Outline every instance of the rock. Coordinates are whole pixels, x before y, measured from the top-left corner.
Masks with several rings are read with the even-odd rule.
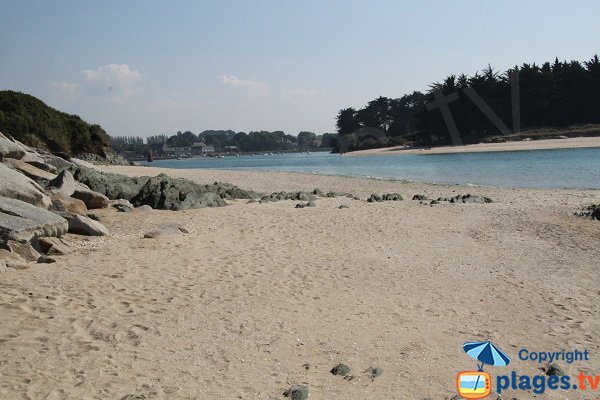
[[[69,170],[77,181],[82,183],[88,186],[90,190],[100,193],[111,199],[125,199],[130,201],[139,193],[141,189],[148,181],[149,177],[130,177],[118,174],[101,172],[94,169],[81,166],[71,166]]]
[[[133,212],[133,209],[135,208],[126,205],[120,204],[116,204],[112,206],[118,211],[116,212]]]
[[[143,238],[156,238],[165,236],[180,235],[183,233],[189,233],[186,229],[180,227],[168,226],[164,226],[166,227],[161,227],[145,233]]]
[[[26,261],[17,254],[9,251],[5,249],[0,249],[0,259],[3,260],[7,267],[8,268],[19,270],[28,269],[30,266],[27,261]]]
[[[54,213],[43,208],[37,207],[22,201],[10,198],[0,197],[0,242],[5,242],[9,239],[21,241],[29,241],[35,237],[54,236],[59,237],[67,233],[68,225],[67,221]]]
[[[284,396],[289,398],[292,400],[307,400],[309,396],[309,391],[308,387],[300,385],[293,385],[292,387],[283,393]]]
[[[339,364],[333,368],[332,369],[330,372],[334,375],[339,375],[343,376],[348,375],[351,369],[350,368],[350,367],[345,364],[341,363],[343,364]]]
[[[209,191],[206,188],[188,180],[179,178],[175,179],[161,173],[160,175],[150,178],[135,197],[133,197],[131,201],[135,207],[145,204],[149,205],[155,209],[180,210],[208,207],[218,207],[226,205],[225,201],[215,192]]]
[[[458,195],[451,198],[449,199],[450,203],[460,203],[469,204],[478,203],[476,204],[492,203],[493,201],[489,198],[481,196],[475,196],[468,194],[464,195]]]
[[[379,202],[383,201],[382,197],[379,195],[375,194],[371,194],[371,195],[367,200],[367,202]]]
[[[553,375],[559,376],[563,376],[564,374],[563,369],[562,371],[561,367],[556,364],[552,363],[553,364],[550,364],[546,367],[545,372],[547,376],[555,376]]]
[[[63,170],[56,178],[48,182],[48,189],[54,194],[58,194],[64,197],[69,197],[73,195],[75,191],[75,181],[72,174],[67,170]]]
[[[412,198],[412,200],[429,200],[429,198],[425,195],[419,194],[415,194]]]
[[[348,209],[349,207],[345,205],[342,205],[338,206],[338,209]]]
[[[0,132],[0,160],[6,158],[10,158],[19,159],[23,157],[26,152],[24,148],[20,145],[7,137]]]
[[[75,165],[78,166],[87,168],[94,169],[94,165],[89,162],[76,158],[70,158],[69,161],[70,162]]]
[[[19,200],[40,207],[47,208],[50,204],[50,199],[39,185],[29,178],[22,174],[0,163],[0,196]]]
[[[8,240],[5,246],[7,247],[9,251],[14,253],[18,255],[22,258],[27,261],[36,261],[40,256],[39,252],[38,252],[27,242],[22,243],[12,240]]]
[[[441,203],[437,200],[431,200],[430,205],[439,204]]]
[[[83,201],[88,209],[94,209],[105,208],[109,206],[110,201],[104,194],[90,190],[80,188],[76,188],[72,196],[72,197]]]
[[[3,161],[5,164],[18,171],[25,175],[36,182],[44,185],[56,177],[56,175],[32,165],[24,161],[10,158],[5,158]]]
[[[382,200],[387,201],[399,201],[403,200],[403,198],[400,194],[396,193],[387,193],[382,196]]]
[[[383,373],[383,369],[375,367],[376,368],[370,367],[369,367],[366,372],[370,375],[371,379],[374,379],[378,377]]]
[[[50,165],[55,168],[55,169],[60,171],[73,166],[73,164],[62,158],[58,156],[51,154],[43,154],[41,156],[46,164]]]
[[[91,236],[105,236],[109,234],[109,232],[107,228],[99,222],[92,219],[88,217],[66,212],[63,212],[59,214],[64,217],[68,222],[68,232],[71,233],[84,235]]]
[[[580,211],[575,213],[576,216],[584,217],[585,218],[589,218],[593,220],[600,220],[600,204],[592,204],[592,205],[585,207]]]
[[[88,210],[85,203],[83,201],[73,197],[65,197],[58,195],[54,195],[51,199],[52,203],[48,210],[55,211],[66,211],[82,215],[86,215]]]
[[[326,197],[331,198],[344,197],[348,197],[352,198],[353,197],[351,194],[344,192],[328,192],[326,195]]]
[[[312,193],[316,196],[321,197],[326,197],[326,196],[320,189],[316,188],[317,189],[314,189]]]
[[[316,207],[316,205],[314,201],[307,201],[309,202],[305,205],[308,207]]]
[[[204,190],[208,192],[213,192],[217,194],[224,199],[258,199],[261,197],[258,193],[251,191],[245,190],[233,185],[226,183],[219,182],[215,182],[210,185],[204,185]]]
[[[37,263],[55,263],[56,261],[56,259],[49,257],[45,255],[43,255],[38,258]]]
[[[149,211],[153,211],[153,208],[151,206],[147,205],[142,205],[140,206],[135,208],[135,210],[139,211],[143,211],[145,212]]]
[[[67,242],[60,238],[50,237],[40,237],[35,242],[36,246],[46,255],[65,255],[71,252],[72,248]]]

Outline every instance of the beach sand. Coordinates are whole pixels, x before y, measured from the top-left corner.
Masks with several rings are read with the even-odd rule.
[[[444,146],[429,148],[419,148],[389,147],[357,151],[345,154],[354,156],[373,155],[412,154],[438,154],[461,153],[486,152],[518,151],[533,150],[579,148],[587,148],[600,147],[600,137],[572,137],[574,138],[556,139],[550,139],[523,141],[517,141],[501,143],[484,143],[472,144],[461,146]]]
[[[465,341],[491,340],[514,359],[510,366],[485,368],[494,375],[511,373],[538,375],[540,364],[517,360],[520,348],[539,351],[590,350],[590,362],[558,363],[571,376],[583,371],[599,375],[600,340],[599,297],[600,223],[572,216],[581,206],[600,202],[600,191],[503,189],[448,186],[302,174],[199,170],[169,170],[139,167],[101,167],[105,170],[133,175],[154,175],[161,172],[206,183],[218,180],[263,192],[314,189],[348,191],[364,198],[372,193],[400,192],[406,199],[400,202],[368,203],[346,198],[318,199],[314,208],[295,209],[293,200],[264,204],[233,201],[226,207],[175,212],[161,211],[121,213],[108,209],[95,212],[112,233],[100,239],[66,235],[78,250],[50,264],[0,274],[0,399],[283,399],[282,393],[293,384],[308,385],[312,399],[445,399],[456,393],[455,381],[458,371],[476,369],[476,363],[461,350]],[[413,195],[448,196],[466,192],[493,198],[494,204],[424,205],[410,199]],[[189,233],[143,240],[145,232],[164,225],[184,227]],[[589,393],[546,391],[544,399],[595,399]],[[354,381],[328,373],[338,362],[350,365]],[[372,381],[364,371],[370,367],[383,368],[383,374]],[[534,398],[532,393],[506,391],[502,397]]]

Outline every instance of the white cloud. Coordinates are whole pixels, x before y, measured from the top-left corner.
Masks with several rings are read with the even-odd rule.
[[[80,94],[80,88],[78,84],[70,82],[62,81],[64,82],[54,83],[53,86],[54,89],[61,98],[66,99],[76,99]]]
[[[140,72],[131,68],[126,64],[109,64],[107,65],[98,67],[94,70],[90,69],[86,69],[81,71],[84,80],[84,84],[87,89],[93,92],[123,93],[127,94],[132,91],[136,84],[140,81],[142,76]]]
[[[268,86],[265,83],[257,81],[246,79],[241,79],[234,75],[220,75],[216,78],[224,85],[240,88],[257,89],[264,89]]]
[[[284,91],[283,93],[285,97],[294,98],[315,97],[319,97],[323,95],[323,92],[313,89],[309,89],[298,87],[299,88],[294,88]]]

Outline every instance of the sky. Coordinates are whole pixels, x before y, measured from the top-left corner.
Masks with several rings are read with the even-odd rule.
[[[0,90],[15,90],[34,95],[53,107],[102,126],[113,136],[148,136],[189,130],[196,133],[209,129],[231,129],[236,131],[281,130],[294,135],[303,130],[319,133],[334,132],[336,112],[345,107],[359,108],[380,95],[395,98],[416,90],[426,91],[429,84],[452,74],[472,74],[490,64],[500,71],[524,62],[540,63],[555,59],[584,61],[599,53],[600,1],[460,1],[356,1],[352,0],[194,1],[0,0]]]

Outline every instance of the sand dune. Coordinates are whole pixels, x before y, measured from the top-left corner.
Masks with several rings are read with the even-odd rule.
[[[592,361],[560,366],[573,375],[580,370],[598,374],[597,358],[600,351],[599,290],[600,224],[572,216],[579,207],[600,200],[600,191],[499,189],[418,184],[289,173],[266,173],[205,170],[171,170],[167,173],[205,183],[220,180],[261,191],[324,189],[354,192],[363,198],[371,193],[400,192],[405,202],[368,203],[345,198],[319,199],[315,208],[295,209],[292,201],[262,204],[237,201],[226,207],[178,212],[159,211],[126,213],[102,210],[97,213],[112,235],[102,238],[67,237],[79,248],[76,254],[60,257],[58,263],[0,274],[0,399],[120,399],[132,394],[148,399],[282,399],[282,393],[293,384],[309,385],[312,399],[445,399],[455,393],[454,380],[458,371],[475,368],[475,363],[461,351],[463,341],[492,339],[515,359],[519,348],[553,351],[573,348],[590,349]],[[409,199],[418,192],[434,197],[468,192],[492,197],[494,204],[425,206]],[[184,227],[189,233],[143,240],[143,232],[165,225]],[[104,167],[109,170],[135,175],[154,175],[165,170],[136,167]],[[348,381],[327,372],[341,361],[351,366],[356,379]],[[584,399],[590,394],[546,392],[547,399]],[[522,373],[539,374],[538,364],[515,361],[514,368]],[[384,373],[373,381],[363,372],[369,367],[383,367]],[[529,398],[522,393],[506,392],[507,397]]]

